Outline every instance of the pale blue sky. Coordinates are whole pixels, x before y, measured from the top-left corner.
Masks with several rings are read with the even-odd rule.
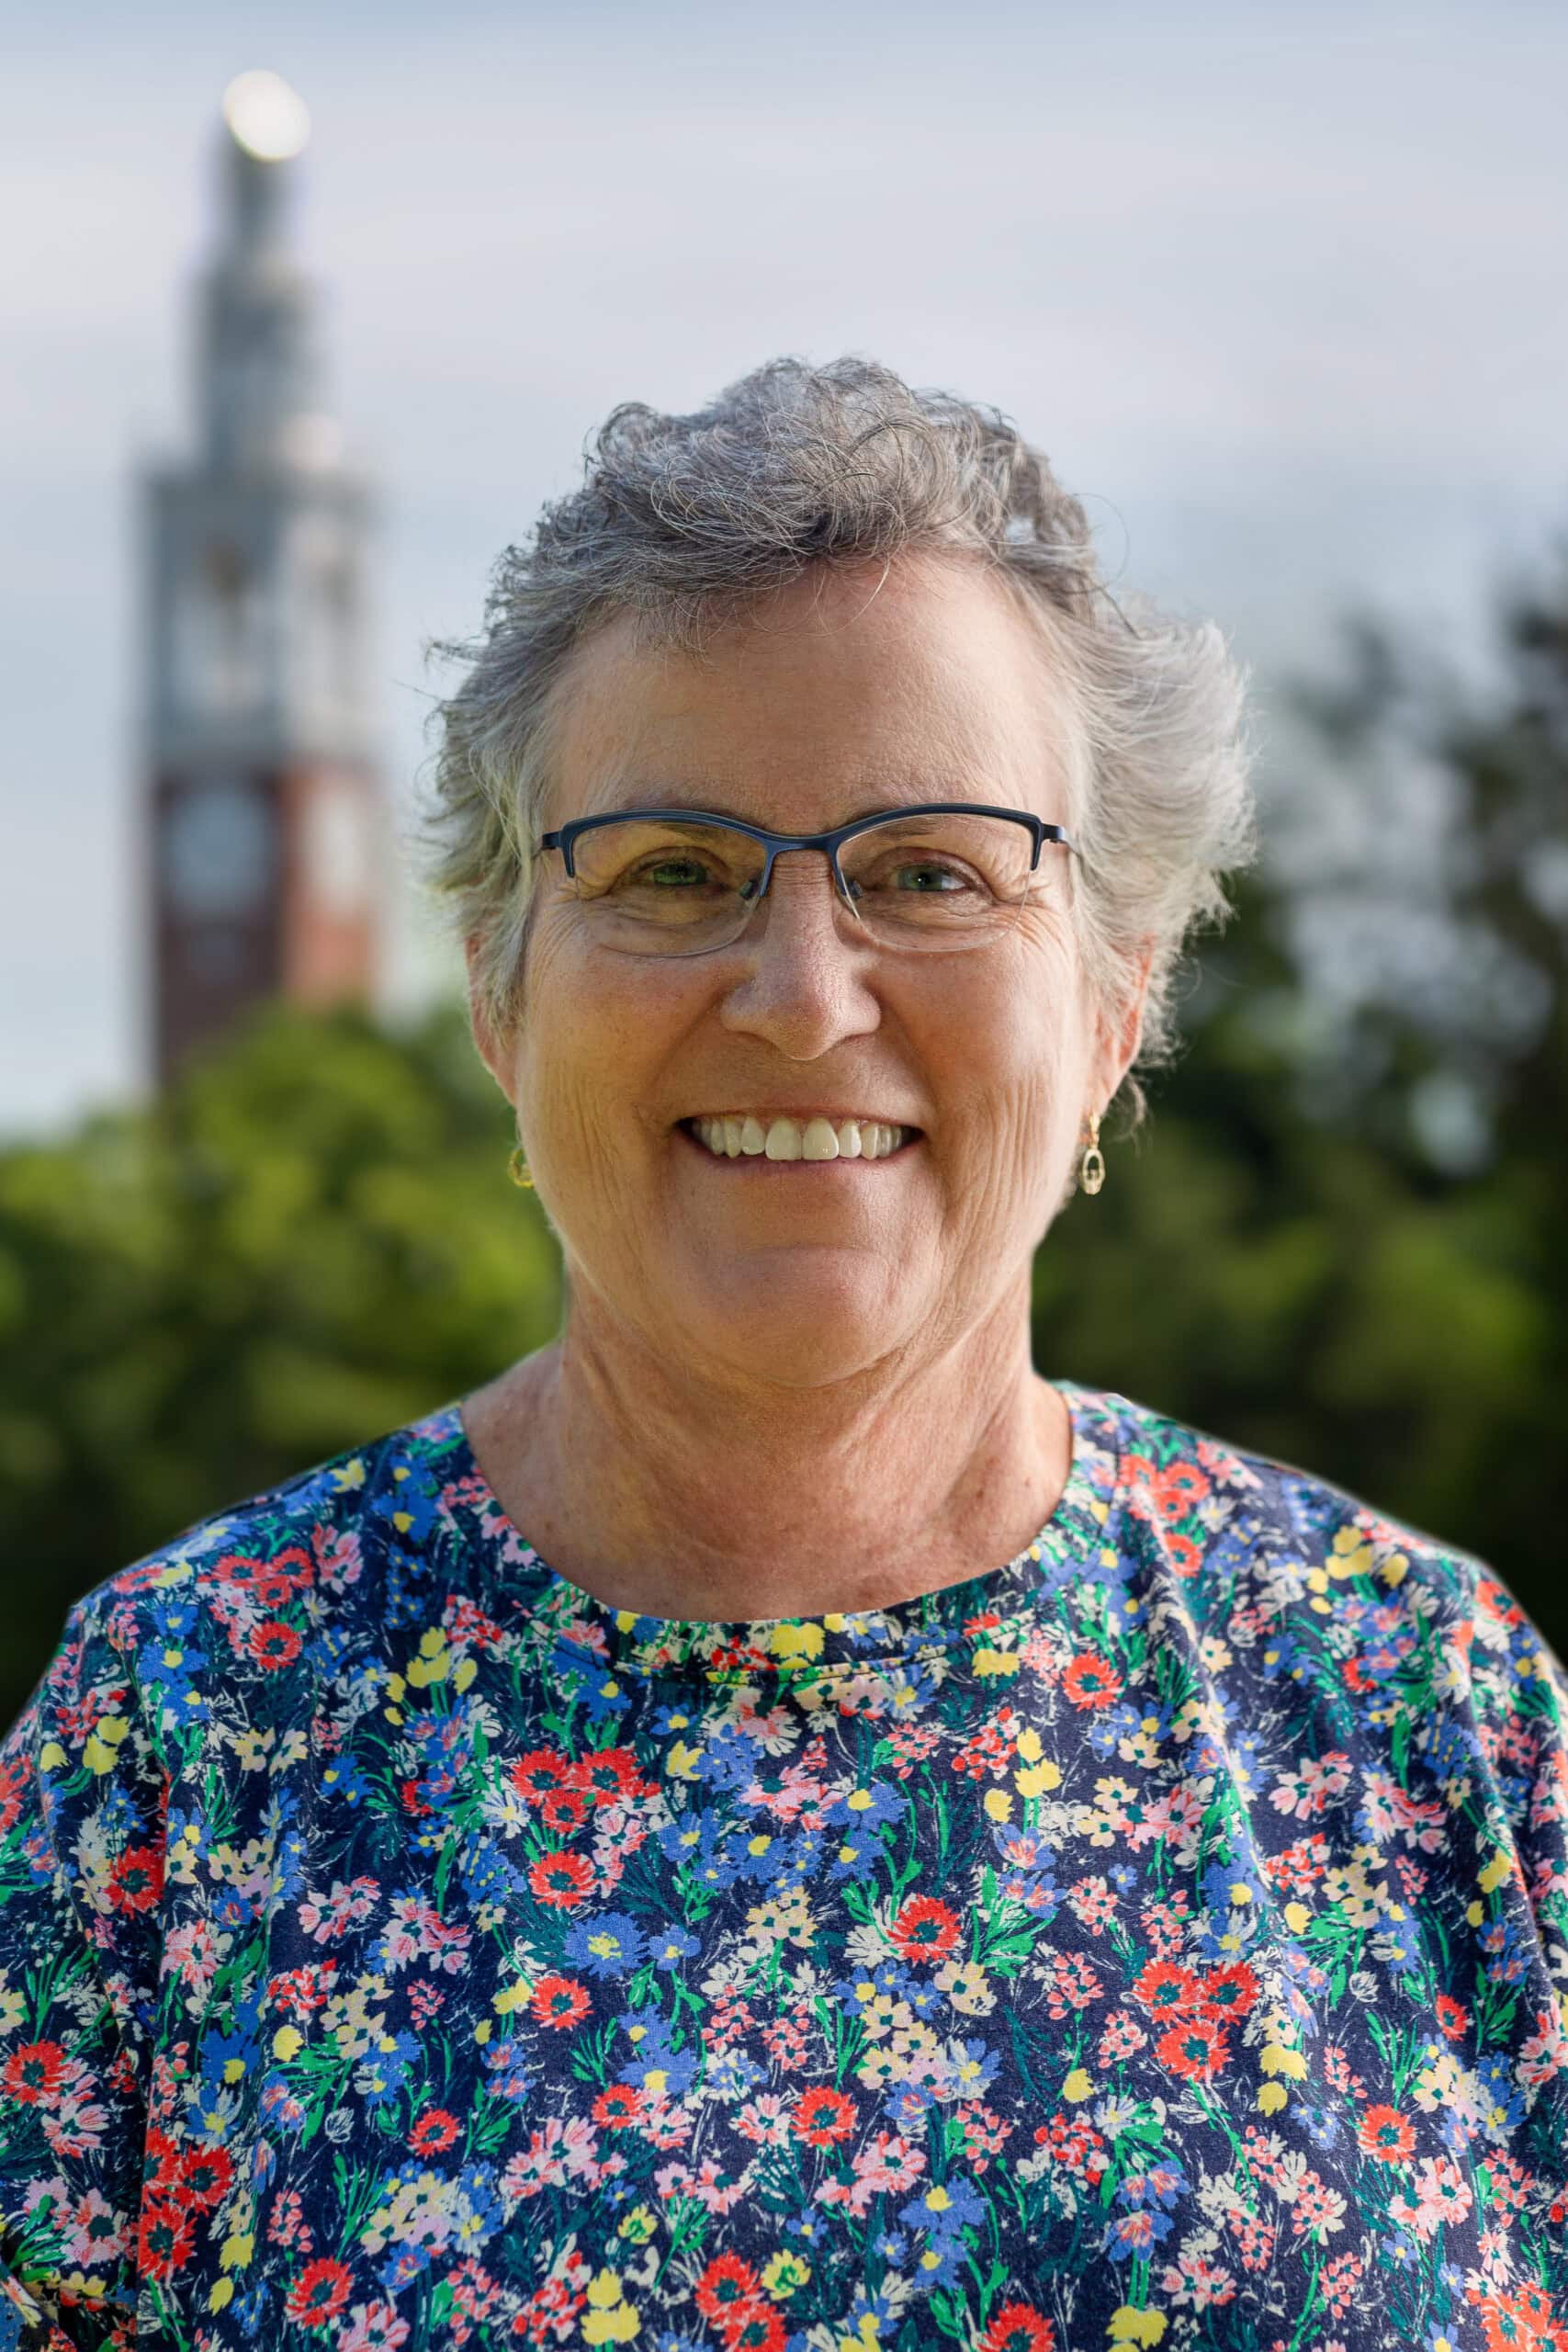
[[[144,1086],[138,917],[134,464],[186,435],[187,291],[210,221],[212,136],[221,88],[243,67],[271,65],[297,84],[315,116],[298,216],[299,246],[322,284],[336,407],[383,488],[377,658],[389,789],[403,795],[421,750],[424,638],[473,628],[492,556],[580,473],[583,439],[619,399],[688,410],[767,356],[857,351],[1009,411],[1090,503],[1113,569],[1185,607],[1212,611],[1264,673],[1322,656],[1331,616],[1353,597],[1407,614],[1467,659],[1488,577],[1567,525],[1568,16],[1537,7],[1328,8],[808,5],[747,15],[714,6],[215,6],[121,10],[92,5],[8,33],[0,280],[10,363],[0,374],[0,672],[7,718],[0,781],[0,1131],[34,1128]],[[400,903],[389,1004],[412,1003],[454,970]]]

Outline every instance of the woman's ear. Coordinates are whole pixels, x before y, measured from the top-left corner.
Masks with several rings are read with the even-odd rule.
[[[512,1073],[509,1059],[486,1012],[481,977],[480,943],[478,934],[472,934],[464,941],[470,1025],[477,1050],[508,1102],[513,1099]]]
[[[1118,1034],[1113,1035],[1103,1023],[1098,1031],[1100,1060],[1099,1101],[1106,1105],[1114,1098],[1139,1048],[1150,971],[1156,943],[1152,935],[1145,940],[1135,967],[1136,977]]]

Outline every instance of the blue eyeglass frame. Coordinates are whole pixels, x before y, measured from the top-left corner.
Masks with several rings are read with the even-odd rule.
[[[559,848],[569,876],[575,880],[574,846],[579,835],[592,829],[629,820],[673,822],[699,820],[732,829],[763,844],[767,854],[760,888],[750,903],[754,906],[766,898],[776,856],[784,850],[820,849],[827,854],[838,894],[852,910],[855,908],[838,861],[840,845],[861,832],[911,817],[951,813],[1001,818],[1024,825],[1033,839],[1030,872],[1038,871],[1041,849],[1047,841],[1060,843],[1075,855],[1079,854],[1062,828],[1028,811],[994,805],[940,801],[908,805],[879,811],[830,831],[803,835],[777,832],[726,814],[692,808],[619,808],[576,820],[539,836],[538,849]]]

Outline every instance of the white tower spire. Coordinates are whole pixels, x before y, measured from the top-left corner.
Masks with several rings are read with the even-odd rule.
[[[275,73],[243,73],[225,91],[219,142],[220,208],[214,250],[198,288],[197,331],[197,455],[190,465],[157,469],[149,481],[150,650],[147,710],[153,822],[154,1062],[162,1081],[190,1047],[227,1027],[253,1001],[278,992],[314,1001],[373,993],[375,808],[364,677],[364,560],[369,505],[365,483],[341,463],[341,432],[324,404],[312,292],[288,240],[292,181],[310,127],[302,99]]]

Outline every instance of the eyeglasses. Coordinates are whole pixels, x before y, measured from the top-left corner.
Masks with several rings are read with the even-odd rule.
[[[1010,933],[1026,904],[1066,906],[1067,869],[1060,860],[1040,861],[1046,843],[1077,854],[1062,829],[1026,811],[977,804],[932,802],[880,812],[832,831],[806,836],[780,833],[711,812],[678,809],[617,810],[577,820],[539,837],[538,849],[558,848],[596,942],[615,952],[646,956],[691,956],[728,946],[739,939],[770,886],[775,857],[785,850],[818,849],[827,854],[839,897],[868,935],[898,949],[953,951],[983,947]]]

